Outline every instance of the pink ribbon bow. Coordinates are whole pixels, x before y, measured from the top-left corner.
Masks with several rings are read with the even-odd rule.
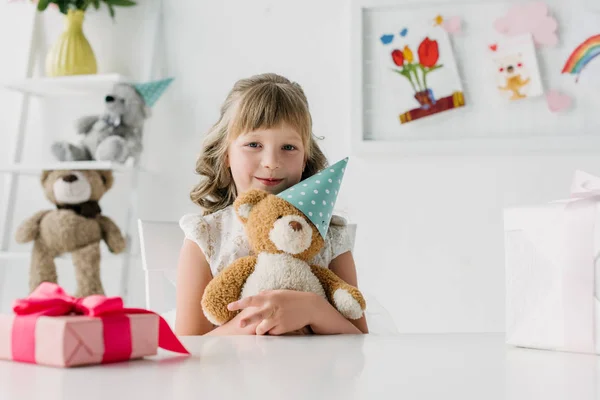
[[[189,353],[174,334],[165,320],[157,314],[149,310],[132,308],[124,308],[121,297],[108,297],[100,295],[94,295],[83,298],[70,297],[58,284],[43,282],[26,298],[16,300],[13,305],[13,310],[17,317],[14,321],[12,339],[13,360],[35,363],[35,324],[38,317],[43,316],[64,316],[72,314],[103,318],[104,330],[105,352],[102,363],[117,361],[129,358],[132,350],[129,319],[125,314],[156,314],[159,318],[159,335],[158,344],[160,348],[174,352],[185,354]],[[130,340],[122,340],[128,336]]]

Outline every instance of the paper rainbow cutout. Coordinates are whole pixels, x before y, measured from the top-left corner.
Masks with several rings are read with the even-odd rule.
[[[579,76],[584,68],[588,65],[591,60],[600,55],[600,35],[596,35],[589,38],[582,43],[573,51],[563,67],[562,73],[570,73]]]

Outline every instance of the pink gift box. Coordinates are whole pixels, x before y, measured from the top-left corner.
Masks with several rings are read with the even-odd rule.
[[[13,306],[14,315],[0,315],[0,359],[62,367],[67,367],[124,361],[157,354],[158,347],[181,354],[190,355],[162,317],[148,310],[124,307],[122,298],[97,295],[81,298],[70,297],[61,287],[53,283],[43,282],[26,298],[16,300]]]
[[[105,357],[107,348],[112,349],[114,355],[110,362],[121,361],[140,358],[157,354],[158,344],[158,331],[159,323],[158,316],[154,314],[131,314],[121,316],[97,317],[80,316],[40,317],[36,319],[35,326],[34,343],[28,343],[30,339],[23,337],[13,337],[13,328],[16,318],[22,318],[35,319],[35,317],[19,317],[11,315],[0,315],[0,359],[13,360],[13,346],[20,346],[22,351],[28,352],[37,364],[61,367],[71,367],[106,362]],[[128,318],[129,329],[125,328],[123,334],[128,336],[130,341],[130,351],[122,351],[123,343],[114,343],[115,338],[110,339],[112,343],[106,342],[103,334],[105,324],[111,324],[111,319]],[[120,336],[121,342],[127,342],[127,337]]]

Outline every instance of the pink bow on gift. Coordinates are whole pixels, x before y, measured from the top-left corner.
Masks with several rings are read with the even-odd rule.
[[[158,344],[160,348],[179,353],[185,354],[189,353],[174,334],[165,320],[154,312],[145,309],[125,308],[121,297],[108,297],[101,295],[94,295],[83,298],[70,297],[58,284],[43,282],[26,298],[16,300],[13,305],[13,310],[17,317],[14,328],[19,331],[17,335],[13,335],[13,339],[20,339],[21,343],[14,343],[22,354],[18,357],[23,361],[32,362],[32,342],[34,338],[35,321],[42,316],[64,316],[72,314],[103,318],[111,323],[105,324],[105,338],[107,343],[112,342],[113,336],[123,336],[123,329],[129,330],[129,320],[125,314],[156,314],[159,318],[159,335]],[[123,340],[116,340],[121,343],[120,349],[115,349],[113,356],[109,355],[103,362],[115,361],[122,357],[124,352],[131,351],[131,343],[123,345]],[[23,340],[24,337],[30,337],[30,340]]]
[[[55,284],[47,282],[42,282],[29,296],[23,299],[17,299],[13,304],[13,310],[16,315],[61,316],[68,315],[73,313],[78,315],[95,316],[105,315],[111,313],[123,313],[123,300],[119,297],[107,297],[100,295],[94,295],[83,298],[78,298],[70,296],[59,286]]]

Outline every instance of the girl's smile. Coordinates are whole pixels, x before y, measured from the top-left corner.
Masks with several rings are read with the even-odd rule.
[[[276,186],[282,182],[283,182],[283,179],[267,178],[263,178],[255,177],[259,182],[266,186]]]

